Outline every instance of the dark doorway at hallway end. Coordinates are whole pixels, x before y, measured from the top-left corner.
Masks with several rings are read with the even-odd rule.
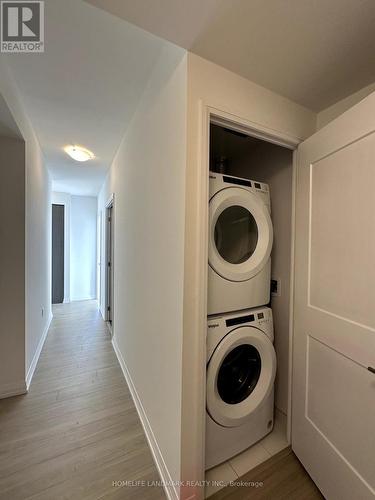
[[[52,207],[52,303],[55,304],[63,303],[64,299],[64,229],[65,209],[64,205],[53,204]]]

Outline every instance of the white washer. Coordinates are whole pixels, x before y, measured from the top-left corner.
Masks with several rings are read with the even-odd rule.
[[[206,427],[206,469],[211,468],[246,449],[261,439],[273,429],[274,400],[274,383],[276,371],[276,356],[273,344],[273,322],[271,308],[263,307],[237,313],[208,318],[207,345]]]
[[[265,305],[269,303],[270,297],[271,262],[270,256],[273,242],[273,229],[270,214],[270,197],[268,185],[263,183],[231,176],[210,172],[209,231],[208,256],[208,315],[217,314]]]

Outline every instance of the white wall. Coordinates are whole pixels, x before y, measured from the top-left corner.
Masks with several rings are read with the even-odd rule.
[[[51,182],[37,137],[26,114],[15,83],[3,60],[0,60],[0,90],[22,134],[25,144],[25,172],[26,176],[25,187],[26,194],[25,211],[25,229],[26,233],[25,250],[25,265],[26,269],[25,284],[25,343],[21,352],[13,357],[22,356],[25,360],[25,377],[29,385],[52,315],[51,309]]]
[[[32,374],[28,371],[34,369],[48,328],[52,318],[51,297],[51,225],[52,221],[51,206],[51,180],[37,139],[28,141],[26,135],[26,354],[27,382]]]
[[[203,235],[207,230],[207,166],[202,161],[202,139],[206,134],[203,124],[202,105],[206,104],[212,107],[231,114],[234,120],[237,116],[256,126],[265,127],[269,130],[303,140],[315,132],[316,114],[219,66],[205,60],[193,54],[188,54],[188,143],[187,156],[185,241],[184,310],[182,425],[182,477],[186,479],[190,477],[201,478],[204,465],[200,453],[204,431],[204,420],[202,416],[205,406],[204,383],[205,373],[204,364],[205,320],[203,316],[202,276],[206,273],[206,250],[202,244]],[[185,496],[193,495],[197,498],[202,498],[202,489],[196,488],[186,489]]]
[[[0,137],[0,280],[0,397],[25,392],[25,232],[25,144],[21,139]]]
[[[346,111],[366,97],[371,93],[375,91],[375,83],[372,83],[347,97],[341,100],[322,111],[318,113],[317,118],[317,129],[320,129]]]
[[[97,198],[84,196],[71,196],[70,211],[70,296],[71,300],[84,300],[96,298],[96,248],[97,242],[96,238],[97,220]]]
[[[52,199],[50,203],[64,205],[65,209],[64,230],[64,302],[68,302],[71,300],[84,300],[97,298],[96,283],[97,275],[97,197],[81,196],[72,195],[68,193],[52,192]]]
[[[149,426],[149,438],[152,433],[155,440],[154,451],[160,450],[159,465],[166,468],[165,474],[176,480],[180,479],[181,393],[182,306],[183,302],[185,180],[186,150],[186,100],[187,64],[185,51],[168,43],[158,60],[148,86],[111,167],[107,180],[99,196],[99,209],[103,211],[110,194],[114,193],[114,223],[115,227],[114,250],[114,341],[122,357],[147,418]]]

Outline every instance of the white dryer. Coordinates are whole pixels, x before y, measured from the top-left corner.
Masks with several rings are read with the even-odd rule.
[[[239,453],[261,439],[272,430],[274,409],[274,383],[276,371],[276,356],[273,344],[273,322],[271,308],[264,307],[238,313],[208,318],[207,345],[206,427],[206,469],[211,468]]]
[[[268,185],[263,183],[231,176],[210,172],[209,231],[208,254],[208,315],[219,314],[268,304],[270,296],[271,262],[270,256],[273,242],[273,229],[270,214],[270,197]]]

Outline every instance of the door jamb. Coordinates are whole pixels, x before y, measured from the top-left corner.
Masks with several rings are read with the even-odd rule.
[[[211,106],[200,99],[199,112],[199,128],[200,134],[198,148],[198,181],[200,185],[198,191],[198,204],[201,214],[199,224],[199,240],[196,267],[199,278],[197,309],[196,342],[200,352],[204,354],[204,361],[206,350],[207,309],[207,277],[208,239],[207,229],[209,222],[208,218],[209,168],[209,127],[211,122],[287,148],[293,150],[293,173],[292,188],[293,192],[292,209],[291,262],[290,297],[289,355],[288,394],[288,413],[287,436],[289,443],[291,439],[291,406],[293,327],[294,266],[295,226],[295,195],[297,175],[296,149],[303,139],[265,126]],[[200,444],[196,457],[196,463],[204,464],[199,478],[194,478],[198,481],[204,481],[205,477],[204,465],[205,461],[205,431],[206,409],[205,403],[206,395],[206,363],[202,364],[199,356],[196,367],[199,380],[203,383],[196,390],[199,406],[198,420],[195,426],[196,435],[194,441]],[[204,498],[204,488],[202,487],[199,494]]]
[[[103,223],[103,212],[100,208],[97,213],[97,253],[96,257],[97,267],[97,273],[96,280],[97,280],[96,287],[98,308],[101,312],[102,285],[103,283],[102,276],[102,270],[103,250],[102,245]]]
[[[105,205],[105,209],[104,213],[105,221],[103,234],[105,251],[104,252],[105,261],[104,284],[104,312],[105,318],[104,318],[113,338],[114,331],[114,321],[113,316],[114,306],[111,312],[112,316],[112,320],[110,323],[109,318],[108,307],[109,305],[108,300],[108,260],[109,256],[108,231],[108,210],[112,207],[112,218],[111,222],[112,240],[112,244],[111,248],[113,257],[114,251],[114,229],[115,225],[114,200],[114,193],[111,193]],[[113,261],[111,258],[112,276],[112,282],[111,284],[113,290],[114,288],[114,268]],[[112,290],[112,306],[114,302],[114,295]]]

